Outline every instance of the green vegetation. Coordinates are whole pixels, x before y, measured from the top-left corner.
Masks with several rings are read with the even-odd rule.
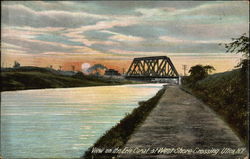
[[[188,84],[184,85],[184,89],[186,86],[191,92],[193,94],[204,101],[207,104],[225,120],[235,131],[241,139],[245,142],[247,142],[248,115],[247,106],[247,81],[244,81],[241,75],[241,70],[237,68],[237,70],[221,73],[210,75],[204,79],[199,81],[191,87]]]
[[[201,65],[194,66],[190,69],[191,75],[183,78],[183,84],[184,89],[187,89],[193,94],[204,101],[207,104],[225,120],[233,129],[246,144],[248,140],[248,118],[249,114],[248,109],[248,96],[249,64],[249,38],[244,34],[239,38],[235,38],[232,43],[226,44],[225,46],[228,52],[242,53],[245,58],[236,66],[238,69],[232,71],[210,75],[204,74],[204,70],[199,72],[199,71],[192,69],[193,68],[200,68],[197,70],[202,70]],[[201,78],[195,78],[197,77],[203,77]]]
[[[233,41],[231,43],[225,44],[225,48],[227,49],[226,52],[235,53],[239,53],[244,54],[242,55],[246,58],[249,58],[249,37],[246,36],[246,33],[245,33],[238,38],[232,38]]]
[[[1,72],[1,91],[20,90],[32,89],[55,88],[78,87],[97,86],[110,85],[129,84],[136,83],[131,81],[125,80],[111,79],[84,75],[80,72],[74,75],[70,76],[62,75],[57,71],[52,69],[35,67],[20,67],[18,68],[14,68],[5,70]]]
[[[100,138],[96,142],[93,146],[93,147],[88,148],[90,149],[84,153],[86,154],[82,158],[91,159],[92,157],[97,158],[110,158],[115,156],[118,154],[109,154],[105,153],[101,154],[91,154],[91,152],[92,148],[94,147],[103,148],[118,148],[116,147],[122,148],[126,143],[132,134],[141,123],[145,120],[148,115],[157,104],[157,103],[165,91],[165,88],[163,88],[153,97],[147,101],[145,102],[139,102],[139,107],[134,109],[132,113],[131,114],[127,114],[117,125],[113,127],[109,130]]]
[[[205,66],[201,65],[198,65],[191,67],[189,71],[190,75],[191,76],[185,77],[187,78],[183,81],[193,86],[196,82],[203,79],[207,77],[209,73],[210,73],[214,70],[216,69],[212,66],[208,65]]]

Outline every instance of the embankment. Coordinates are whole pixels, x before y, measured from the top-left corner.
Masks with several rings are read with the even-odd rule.
[[[139,102],[139,107],[135,108],[132,112],[132,113],[126,115],[117,125],[113,127],[105,133],[102,137],[97,140],[95,144],[87,150],[82,158],[87,159],[91,159],[92,157],[97,158],[101,158],[105,159],[106,158],[110,158],[115,156],[118,155],[113,153],[111,154],[107,153],[97,154],[92,154],[91,151],[93,147],[104,148],[106,149],[111,148],[118,148],[116,147],[122,148],[126,143],[132,134],[146,118],[153,109],[157,104],[159,100],[164,93],[165,92],[165,88],[163,88],[153,97],[147,101],[143,102]]]
[[[132,84],[136,82],[134,82],[126,80],[120,80],[103,78],[99,77],[89,76],[83,75],[82,73],[78,73],[74,75],[71,76],[59,74],[58,71],[50,69],[37,67],[21,67],[17,69],[10,69],[6,71],[1,71],[1,91],[23,90],[32,89],[56,88],[82,87],[95,86],[113,85],[126,84]]]
[[[187,83],[183,88],[187,90],[200,99],[209,106],[223,118],[243,141],[247,144],[248,138],[247,134],[248,130],[248,89],[247,78],[244,72],[241,71],[241,69],[210,75],[204,79],[197,82],[195,85],[191,86]]]

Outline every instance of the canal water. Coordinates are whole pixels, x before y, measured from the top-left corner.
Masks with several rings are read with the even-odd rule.
[[[77,158],[83,155],[86,150],[101,136],[109,129],[117,123],[128,113],[138,106],[138,101],[144,101],[152,97],[162,88],[162,84],[141,84],[139,85],[105,86],[91,87],[73,88],[51,89],[16,91],[4,92],[1,93],[1,155],[5,158]]]

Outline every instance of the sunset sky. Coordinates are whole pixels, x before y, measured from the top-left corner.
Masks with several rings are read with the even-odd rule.
[[[221,72],[231,70],[239,61],[241,57],[240,55],[225,53],[225,47],[217,44],[231,42],[231,38],[238,37],[244,33],[248,34],[249,26],[249,2],[245,1],[192,1],[188,2],[184,1],[89,1],[82,2],[72,1],[23,1],[3,1],[2,6],[1,35],[1,67],[12,66],[15,60],[21,63],[22,66],[38,66],[45,67],[52,65],[56,70],[61,65],[64,70],[71,70],[71,65],[75,65],[77,70],[81,70],[82,65],[90,64],[91,65],[99,63],[111,68],[117,69],[121,72],[124,67],[126,71],[134,57],[153,56],[169,56],[179,72],[183,74],[182,65],[190,67],[196,64],[209,64],[214,66],[217,72]]]

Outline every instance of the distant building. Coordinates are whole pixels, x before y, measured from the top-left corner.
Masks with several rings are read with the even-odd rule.
[[[111,69],[107,69],[109,70],[106,70],[104,75],[111,76],[120,76],[121,75],[117,70]]]

